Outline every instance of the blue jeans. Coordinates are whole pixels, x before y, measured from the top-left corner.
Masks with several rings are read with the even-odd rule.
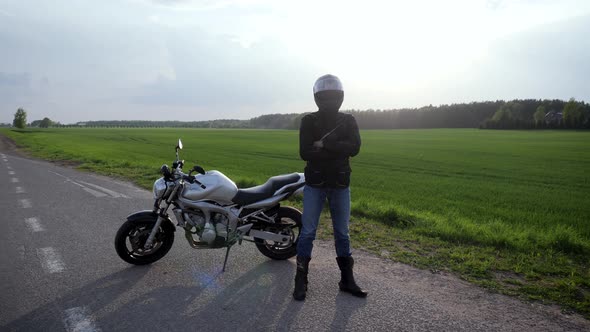
[[[338,257],[347,257],[351,256],[349,232],[350,206],[350,190],[348,187],[343,189],[329,188],[315,188],[306,185],[304,189],[303,206],[302,225],[297,246],[297,255],[303,257],[311,257],[311,255],[321,212],[325,201],[328,200],[329,204],[333,227],[336,253]]]

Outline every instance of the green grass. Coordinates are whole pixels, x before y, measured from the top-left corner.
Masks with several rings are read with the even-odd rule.
[[[362,152],[353,159],[351,233],[354,246],[364,248],[386,257],[436,271],[443,270],[453,271],[465,279],[499,292],[559,303],[590,317],[590,197],[590,132],[560,131],[504,131],[435,129],[417,130],[362,131]],[[2,132],[34,155],[51,160],[73,160],[80,163],[80,168],[126,178],[148,188],[158,176],[157,172],[162,163],[172,163],[176,140],[181,137],[186,148],[180,152],[187,165],[199,164],[206,169],[218,169],[243,186],[261,183],[270,176],[302,170],[304,165],[298,154],[298,133],[294,131],[258,130],[130,129],[57,129],[14,131],[3,128]],[[319,234],[326,238],[332,235],[326,221]]]

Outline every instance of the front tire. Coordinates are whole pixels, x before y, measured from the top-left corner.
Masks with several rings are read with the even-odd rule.
[[[166,255],[171,248],[174,241],[174,232],[167,227],[161,226],[156,234],[152,248],[147,250],[143,248],[156,221],[157,220],[143,220],[135,221],[127,220],[119,229],[115,237],[115,249],[120,258],[131,264],[138,265],[144,265],[152,263],[160,259]]]
[[[285,260],[295,256],[297,253],[297,243],[299,238],[299,234],[302,226],[302,215],[300,211],[291,207],[280,207],[278,215],[277,222],[283,225],[280,230],[276,228],[276,226],[271,225],[263,230],[275,232],[282,231],[283,233],[291,238],[290,244],[286,246],[282,244],[271,241],[256,239],[256,245],[258,250],[264,255],[272,259],[279,260]]]

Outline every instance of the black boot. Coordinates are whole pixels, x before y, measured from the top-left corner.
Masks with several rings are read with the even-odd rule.
[[[365,297],[369,294],[362,290],[356,283],[354,279],[353,272],[354,261],[352,257],[337,257],[337,262],[339,267],[341,271],[341,280],[339,283],[339,287],[341,291],[347,292],[357,297]]]
[[[295,286],[293,294],[294,299],[298,301],[303,301],[306,296],[308,281],[307,277],[308,273],[308,268],[311,257],[303,257],[297,256],[296,263],[297,261],[297,267],[295,279]]]

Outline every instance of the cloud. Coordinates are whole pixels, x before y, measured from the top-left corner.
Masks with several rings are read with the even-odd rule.
[[[13,73],[0,72],[0,98],[3,103],[17,103],[27,99],[33,95],[32,82],[31,74],[27,72]]]
[[[195,34],[184,34],[177,30],[172,29],[165,34],[168,59],[173,75],[161,75],[151,82],[142,86],[132,101],[139,104],[149,105],[192,106],[196,108],[209,108],[215,110],[223,110],[227,116],[236,117],[249,116],[240,113],[239,109],[249,109],[258,108],[261,112],[268,111],[280,104],[299,103],[301,99],[310,99],[309,90],[317,74],[317,70],[285,52],[281,43],[275,40],[265,40],[253,44],[248,48],[242,47],[233,36],[216,36],[202,32]],[[280,108],[273,111],[280,112]]]
[[[30,73],[25,72],[19,73],[8,73],[0,72],[0,87],[6,88],[7,87],[30,87],[31,77]]]
[[[435,98],[446,102],[450,100],[461,101],[524,98],[553,98],[568,99],[572,97],[586,101],[590,100],[590,92],[587,88],[590,75],[590,40],[583,37],[590,35],[590,27],[587,23],[590,19],[590,14],[579,18],[566,20],[537,27],[497,41],[491,44],[483,57],[455,73],[455,78],[449,78],[443,88],[433,88]]]
[[[588,75],[588,17],[540,26],[548,22],[586,13],[590,5],[575,0],[551,1],[516,0],[476,1],[370,2],[281,2],[266,0],[138,0],[94,2],[56,0],[52,2],[38,1],[33,5],[16,1],[1,5],[0,19],[0,96],[0,108],[12,110],[21,103],[34,118],[49,117],[63,123],[94,119],[160,119],[171,116],[181,119],[245,118],[267,113],[306,112],[314,109],[311,87],[316,78],[328,72],[340,75],[347,90],[344,107],[361,109],[405,106],[527,96],[590,99],[584,88]]]
[[[187,10],[204,11],[222,9],[238,5],[245,5],[258,3],[261,1],[251,0],[147,0],[148,2],[159,6],[163,6],[172,9]]]
[[[45,77],[36,80],[30,72],[0,72],[0,107],[3,111],[3,117],[0,122],[8,122],[12,114],[17,108],[22,107],[26,109],[30,116],[35,117],[41,116],[38,111],[29,112],[30,109],[35,110],[36,106],[45,107],[50,102],[47,98],[50,87],[49,79]]]
[[[501,7],[505,2],[502,0],[487,0],[486,3],[486,7],[490,9],[495,10]]]

